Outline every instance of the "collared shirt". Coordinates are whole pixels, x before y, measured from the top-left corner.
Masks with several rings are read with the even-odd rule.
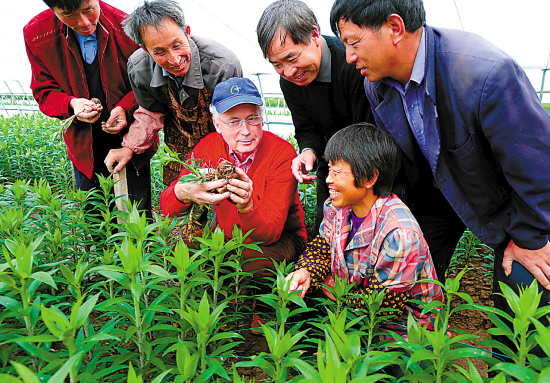
[[[191,60],[188,72],[183,76],[183,80],[178,89],[178,96],[180,104],[185,108],[193,108],[196,104],[186,102],[190,97],[185,88],[193,88],[199,91],[206,86],[210,96],[218,83],[232,77],[242,77],[242,70],[238,59],[230,50],[215,42],[198,36],[194,36],[189,39],[191,50]],[[164,75],[163,67],[162,69],[144,50],[138,50],[130,58],[128,62],[128,72],[135,96],[140,106],[152,112],[159,113],[166,113],[169,107],[161,102],[162,97],[160,89],[164,85],[176,81]]]
[[[81,53],[83,58],[88,64],[92,64],[97,54],[97,48],[98,44],[97,39],[97,31],[92,34],[93,35],[84,36],[76,32],[74,32],[80,47]]]
[[[176,76],[168,72],[166,69],[162,68],[163,76],[168,77],[173,80],[178,88],[178,89],[180,88],[185,76]]]
[[[435,161],[432,161],[427,147],[424,124],[424,101],[426,86],[425,88],[426,58],[426,36],[425,27],[423,27],[421,38],[409,82],[404,86],[399,82],[393,79],[389,78],[384,79],[387,83],[398,91],[402,99],[408,122],[422,152],[428,160],[430,164],[435,165]],[[431,171],[435,174],[435,168]]]
[[[134,94],[140,106],[140,110],[145,110],[149,117],[149,121],[143,123],[139,122],[137,116],[135,121],[131,126],[123,141],[123,146],[131,148],[137,153],[141,153],[152,145],[156,136],[156,132],[164,126],[164,115],[170,110],[171,106],[166,104],[162,101],[164,97],[161,90],[163,85],[174,83],[171,79],[164,76],[162,69],[144,50],[140,49],[128,59],[128,73]],[[204,88],[212,95],[215,87],[218,83],[233,77],[242,77],[242,70],[238,58],[229,50],[216,42],[194,35],[189,41],[192,55],[189,69],[183,78],[182,84],[178,87],[178,97],[181,106],[188,109],[194,108],[196,104],[187,92],[190,87],[199,91]]]
[[[326,82],[331,83],[331,52],[326,42],[325,38],[321,36],[322,42],[322,52],[321,61],[318,74],[314,81]]]
[[[348,240],[351,233],[352,219],[350,207],[339,208],[334,206],[329,198],[324,204],[324,219],[320,228],[320,236],[324,238],[330,249],[329,255],[317,254],[317,258],[330,256],[330,267],[333,274],[347,279],[348,283],[355,282],[361,287],[372,276],[386,288],[396,291],[410,290],[413,298],[428,302],[434,299],[443,300],[441,288],[434,283],[418,282],[427,279],[437,279],[435,270],[426,241],[416,220],[408,207],[393,193],[390,197],[379,197],[352,238]],[[312,262],[318,265],[322,262]]]
[[[259,144],[254,151],[243,161],[240,160],[238,155],[234,152],[232,148],[229,148],[229,155],[233,158],[235,162],[235,166],[239,168],[245,172],[246,174],[252,165],[256,155],[260,146]]]
[[[191,39],[189,39],[189,43],[191,50],[191,61],[187,73],[182,76],[176,76],[170,73],[165,69],[161,67],[157,64],[151,82],[151,86],[156,87],[160,87],[168,81],[176,85],[178,92],[180,104],[187,109],[195,106],[186,103],[190,96],[185,89],[185,87],[192,88],[199,90],[204,88],[204,83],[201,71],[201,58],[196,43]],[[193,104],[197,101],[193,100],[192,104]]]

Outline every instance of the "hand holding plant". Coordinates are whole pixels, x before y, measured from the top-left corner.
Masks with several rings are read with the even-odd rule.
[[[298,294],[303,300],[310,286],[311,282],[311,277],[309,272],[304,268],[300,268],[300,269],[287,275],[286,281],[290,281],[289,292],[293,292],[298,290],[302,291]]]

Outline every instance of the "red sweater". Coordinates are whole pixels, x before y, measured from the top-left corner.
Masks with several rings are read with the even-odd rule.
[[[68,103],[74,98],[90,98],[78,42],[73,32],[48,9],[34,17],[23,29],[26,49],[32,70],[31,88],[42,112],[49,116],[64,119],[70,117],[71,110]],[[100,21],[97,28],[98,56],[103,89],[105,93],[109,112],[116,106],[124,107],[130,119],[137,105],[127,74],[127,59],[138,47],[123,31],[121,23],[127,16],[125,13],[105,3],[100,0]],[[75,120],[64,136],[70,158],[77,168],[89,178],[93,175],[93,163],[91,125]]]
[[[267,245],[276,242],[280,237],[282,232],[294,232],[307,240],[307,235],[304,218],[304,212],[297,192],[297,182],[291,172],[291,162],[296,156],[296,152],[291,144],[270,132],[264,131],[261,142],[253,163],[247,173],[253,184],[254,208],[249,214],[240,214],[235,205],[228,200],[224,200],[219,204],[214,206],[218,223],[228,239],[235,223],[244,233],[251,229],[255,229],[248,238],[252,241],[260,241]],[[203,138],[195,147],[189,157],[197,159],[203,158],[215,166],[221,158],[235,163],[229,155],[229,148],[219,133],[214,132]],[[174,189],[179,179],[189,173],[184,167],[176,180],[162,192],[160,200],[161,207],[165,215],[178,215],[186,211],[190,205],[181,203],[176,197]]]

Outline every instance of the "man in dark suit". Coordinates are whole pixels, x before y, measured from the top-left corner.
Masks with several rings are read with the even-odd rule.
[[[461,221],[485,243],[495,249],[494,290],[500,292],[498,282],[503,281],[517,292],[517,285],[529,285],[536,277],[543,292],[541,305],[550,302],[550,245],[548,241],[550,230],[550,116],[544,109],[524,72],[513,59],[480,37],[466,32],[436,28],[425,25],[425,13],[422,0],[336,0],[331,11],[331,27],[346,45],[347,61],[354,64],[367,79],[365,88],[378,127],[390,133],[405,153],[404,165],[415,205],[413,209],[431,248],[434,239],[447,237],[447,242],[453,242],[462,228],[456,221]],[[453,251],[449,251],[447,259],[434,259],[438,273],[445,271]],[[494,295],[495,306],[512,314],[502,296]],[[456,222],[449,226],[441,225],[446,218]]]
[[[292,114],[296,138],[301,151],[292,164],[292,171],[299,183],[317,181],[317,216],[315,230],[317,234],[323,215],[323,203],[328,197],[328,188],[325,181],[328,171],[328,164],[321,158],[329,138],[337,131],[356,122],[370,121],[372,117],[369,105],[363,90],[363,79],[353,66],[346,63],[344,45],[337,38],[321,35],[316,17],[306,4],[298,0],[278,0],[268,6],[264,11],[258,23],[257,30],[258,41],[264,55],[270,62],[280,76],[280,85],[287,104]],[[317,175],[308,175],[314,168],[318,162]]]

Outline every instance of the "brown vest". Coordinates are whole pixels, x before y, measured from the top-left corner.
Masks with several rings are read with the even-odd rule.
[[[178,101],[178,96],[173,93],[170,86],[167,84],[160,87],[163,98],[162,103],[169,106],[169,111],[166,115],[164,130],[164,137],[166,145],[173,151],[179,154],[180,160],[185,161],[193,148],[203,137],[215,130],[209,108],[212,98],[205,87],[198,92],[198,100],[196,106],[192,109],[184,109]],[[163,167],[163,183],[167,186],[177,178],[183,166],[176,162],[171,162]]]

